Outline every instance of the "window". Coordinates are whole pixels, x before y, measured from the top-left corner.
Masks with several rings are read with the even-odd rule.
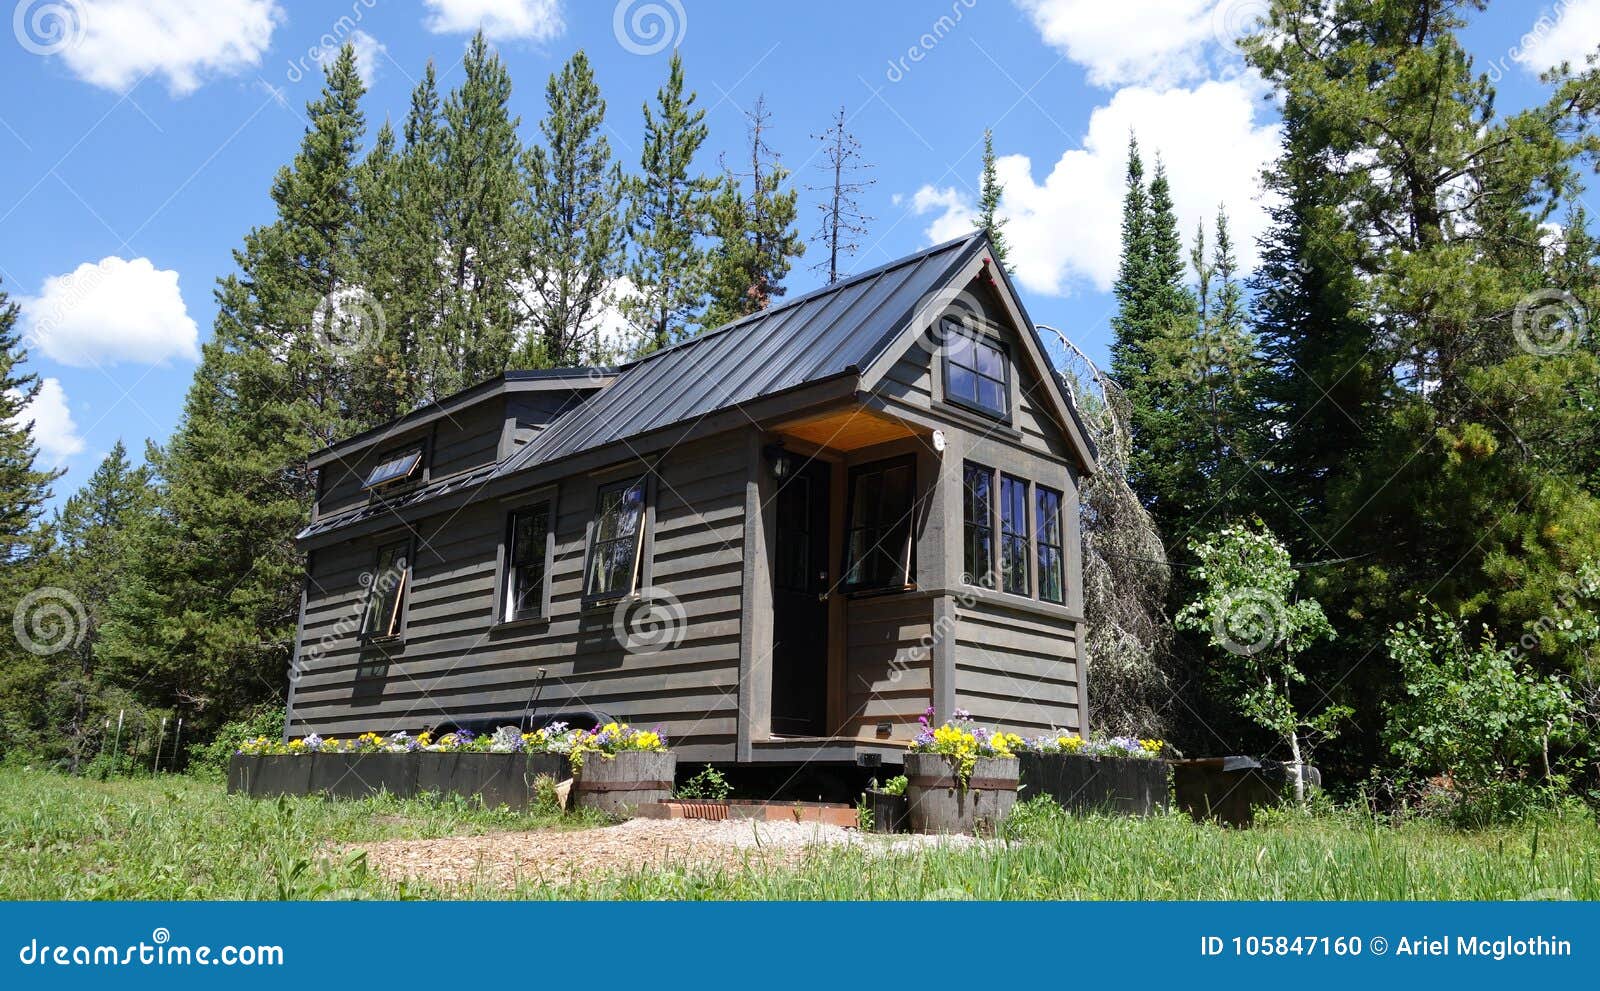
[[[508,525],[505,595],[501,619],[506,622],[539,617],[543,614],[543,599],[546,575],[546,551],[551,519],[551,504],[546,501],[512,513]]]
[[[1030,595],[1029,566],[1029,544],[1027,530],[1027,482],[1008,475],[1002,475],[1000,492],[1001,508],[1001,566],[1003,589],[1007,593]]]
[[[849,480],[849,525],[845,552],[846,567],[843,587],[848,591],[901,589],[911,585],[913,558],[912,518],[915,483],[914,458],[909,456],[860,466],[852,469]]]
[[[422,460],[422,448],[418,446],[399,452],[393,452],[383,457],[380,461],[368,474],[363,483],[363,489],[368,491],[393,486],[410,480],[418,475]]]
[[[994,566],[994,534],[993,469],[967,462],[963,467],[963,497],[964,549],[963,566],[965,579],[968,583],[989,588],[995,587]]]
[[[639,559],[643,536],[646,478],[603,487],[599,490],[584,592],[586,599],[609,599],[632,593],[637,588]]]
[[[381,547],[378,551],[375,570],[362,578],[368,590],[360,631],[364,639],[383,639],[400,637],[405,596],[409,575],[409,542],[403,541]]]
[[[946,355],[945,360],[945,396],[947,400],[1000,419],[1009,419],[1008,365],[1004,351],[998,342],[980,332],[962,327],[957,321],[947,320],[945,324]]]
[[[1035,537],[1040,599],[1057,604],[1064,603],[1063,556],[1063,537],[1061,517],[1062,492],[1042,486],[1035,486]]]

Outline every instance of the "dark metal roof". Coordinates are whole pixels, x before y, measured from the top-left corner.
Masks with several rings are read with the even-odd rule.
[[[793,299],[623,366],[610,386],[550,424],[542,434],[506,461],[499,473],[506,474],[660,428],[697,419],[769,395],[865,368],[901,331],[924,297],[938,288],[983,240],[981,233],[945,243]]]

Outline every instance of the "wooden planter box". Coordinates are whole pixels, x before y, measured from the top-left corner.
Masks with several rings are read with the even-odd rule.
[[[1240,756],[1176,761],[1172,763],[1175,799],[1179,807],[1198,821],[1212,820],[1235,826],[1247,827],[1252,825],[1256,807],[1283,805],[1293,801],[1292,765]],[[1304,765],[1307,794],[1320,787],[1320,772],[1314,766]]]
[[[410,798],[416,794],[417,763],[412,754],[392,753],[319,753],[298,758],[311,764],[308,792],[323,794],[333,798],[360,799],[386,792],[397,798]]]
[[[306,795],[309,789],[311,773],[311,762],[306,756],[292,755],[269,755],[242,759],[254,765],[249,769],[246,793],[255,798],[264,798]]]
[[[906,796],[910,829],[914,832],[939,834],[972,833],[992,834],[1014,805],[1017,797],[1019,771],[1017,759],[981,758],[977,760],[971,777],[964,788],[957,781],[955,768],[940,754],[906,754],[905,772],[909,780]]]
[[[258,755],[248,755],[236,753],[231,756],[227,770],[226,789],[228,794],[250,794],[253,781],[257,778],[262,757]]]
[[[631,816],[639,806],[662,802],[671,798],[676,770],[676,755],[672,753],[622,752],[606,759],[595,753],[586,754],[574,788],[574,795],[578,806],[598,809],[612,815]]]
[[[487,807],[525,808],[535,803],[535,784],[540,777],[547,776],[558,782],[571,776],[570,765],[564,754],[520,754],[420,752],[416,754],[416,794],[437,793],[444,795],[460,795],[477,798]]]
[[[906,832],[908,828],[909,801],[905,794],[896,795],[877,790],[869,790],[865,793],[866,799],[866,806],[872,817],[872,832],[886,834]]]
[[[1128,815],[1151,815],[1165,812],[1169,806],[1169,763],[1163,760],[1114,757],[1092,757],[1068,754],[1025,753],[1018,754],[1020,781],[1028,796],[1047,795],[1067,810],[1080,813],[1101,812]]]

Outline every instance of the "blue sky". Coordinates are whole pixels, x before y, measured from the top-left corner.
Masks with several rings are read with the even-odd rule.
[[[533,141],[546,78],[577,47],[588,51],[606,99],[612,146],[627,167],[637,163],[642,102],[655,93],[675,42],[712,128],[701,166],[710,171],[745,139],[742,110],[763,94],[774,117],[770,141],[802,184],[821,184],[816,135],[842,105],[877,182],[861,200],[873,220],[853,269],[868,268],[969,228],[984,127],[994,127],[1017,277],[1034,320],[1061,327],[1097,359],[1105,353],[1125,141],[1130,128],[1169,166],[1185,232],[1226,204],[1248,265],[1264,222],[1256,177],[1277,146],[1270,96],[1223,41],[1265,7],[1264,0],[941,0],[887,3],[810,1],[802,4],[666,0],[8,0],[14,36],[0,41],[0,269],[5,289],[25,306],[23,324],[46,387],[33,412],[46,459],[68,469],[57,499],[76,488],[119,436],[137,453],[147,437],[163,442],[176,425],[201,342],[210,335],[215,279],[233,270],[231,253],[251,226],[270,222],[269,180],[298,146],[326,47],[351,39],[364,57],[369,122],[403,118],[414,79],[431,57],[446,89],[460,81],[459,58],[470,32],[482,24],[510,68],[525,141]],[[1466,35],[1481,67],[1497,77],[1506,110],[1539,99],[1538,68],[1592,51],[1600,40],[1600,0],[1498,3]],[[815,286],[815,248],[789,278],[791,292]],[[802,232],[815,228],[817,196],[802,192]]]

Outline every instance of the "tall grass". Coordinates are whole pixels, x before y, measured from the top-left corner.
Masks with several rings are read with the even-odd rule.
[[[773,866],[754,860],[734,869],[674,867],[577,878],[567,886],[497,889],[475,882],[447,889],[387,881],[337,847],[345,842],[594,825],[553,815],[482,811],[462,802],[392,801],[331,802],[313,798],[259,801],[227,796],[218,785],[181,778],[97,783],[34,772],[0,771],[0,898],[333,898],[392,897],[670,899],[1434,899],[1600,898],[1600,829],[1587,813],[1558,813],[1515,827],[1464,833],[1424,821],[1389,827],[1353,817],[1280,816],[1254,830],[1233,830],[1172,818],[1075,818],[1031,804],[1013,828],[1011,842],[896,854],[837,848],[815,851],[796,866]]]

